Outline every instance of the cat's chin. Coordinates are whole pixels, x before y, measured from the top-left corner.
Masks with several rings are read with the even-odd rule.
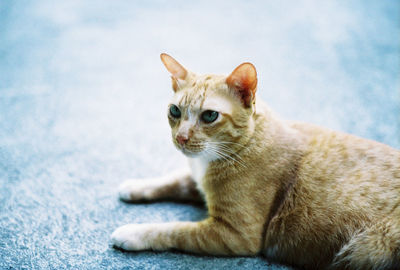
[[[199,157],[201,156],[201,152],[193,152],[186,149],[180,149],[181,152],[186,156],[190,158],[194,158]]]
[[[185,156],[190,158],[194,158],[202,156],[202,151],[195,152],[187,149],[188,148],[183,148],[177,147],[179,151],[181,151]]]

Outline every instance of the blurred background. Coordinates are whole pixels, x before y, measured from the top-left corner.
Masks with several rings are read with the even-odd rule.
[[[167,202],[133,205],[125,204],[117,200],[116,186],[125,179],[156,176],[186,165],[185,158],[172,146],[166,114],[167,105],[172,93],[169,75],[158,58],[165,51],[193,72],[229,74],[240,63],[250,61],[257,67],[259,80],[258,95],[284,118],[306,121],[371,139],[400,148],[400,1],[392,0],[313,1],[309,0],[289,1],[122,1],[92,1],[0,0],[0,240],[0,268],[5,269],[64,269],[132,268],[151,269],[250,269],[281,268],[262,258],[215,258],[176,253],[126,253],[109,248],[109,235],[117,227],[126,223],[162,222],[176,220],[199,220],[207,215],[203,207]]]

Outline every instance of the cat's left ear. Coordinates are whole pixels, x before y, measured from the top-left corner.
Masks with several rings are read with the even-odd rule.
[[[163,53],[160,56],[161,60],[167,69],[171,74],[172,82],[174,91],[177,91],[179,87],[180,82],[184,82],[186,79],[188,75],[188,71],[179,63],[173,58],[167,54]]]
[[[227,77],[226,82],[229,87],[237,94],[245,106],[250,108],[255,99],[255,95],[257,87],[257,73],[255,68],[253,64],[247,62],[240,65]]]

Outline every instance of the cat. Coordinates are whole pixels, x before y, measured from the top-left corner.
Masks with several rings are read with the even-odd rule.
[[[164,177],[145,180],[128,180],[119,186],[119,195],[122,200],[131,201],[173,199],[204,201],[208,211],[208,218],[198,222],[176,222],[156,224],[130,224],[117,228],[110,237],[115,247],[130,251],[175,249],[198,254],[250,256],[261,254],[274,261],[306,269],[400,269],[400,151],[380,143],[316,126],[311,124],[281,120],[256,96],[257,84],[256,68],[250,63],[242,63],[229,76],[211,75],[198,75],[189,71],[168,54],[161,54],[161,60],[171,75],[174,95],[168,109],[168,119],[171,127],[173,144],[188,157],[191,170],[183,170]]]

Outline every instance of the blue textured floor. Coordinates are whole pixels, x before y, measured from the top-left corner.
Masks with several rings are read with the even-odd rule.
[[[109,248],[109,235],[118,226],[132,222],[157,222],[181,220],[199,220],[207,214],[200,206],[166,202],[136,205],[122,203],[117,199],[116,186],[125,178],[155,176],[185,165],[185,159],[172,147],[165,111],[171,94],[169,77],[158,58],[161,52],[168,52],[189,68],[199,72],[228,73],[242,61],[252,61],[259,71],[259,94],[276,111],[285,117],[311,122],[376,140],[400,148],[400,98],[399,87],[400,1],[237,1],[193,3],[189,1],[144,1],[137,5],[132,1],[22,1],[0,0],[0,269],[117,269],[126,268],[149,269],[268,269],[279,269],[262,258],[228,258],[197,256],[172,252],[158,253],[127,253]]]

